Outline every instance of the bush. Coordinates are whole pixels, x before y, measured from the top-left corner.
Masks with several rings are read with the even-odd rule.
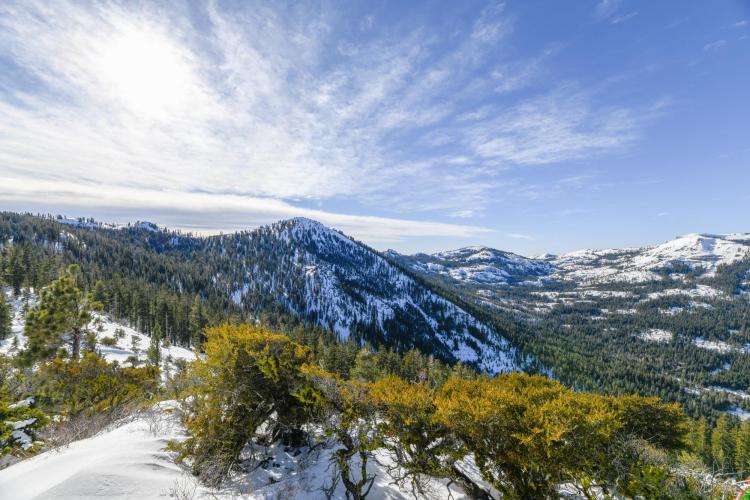
[[[16,452],[20,450],[28,451],[32,449],[40,431],[48,423],[48,418],[41,410],[34,408],[34,399],[30,398],[13,404],[4,399],[0,392],[0,456]]]
[[[114,412],[123,407],[136,405],[153,397],[158,389],[158,367],[124,368],[117,363],[108,363],[97,353],[86,353],[80,361],[56,359],[41,366],[37,375],[38,392],[44,405],[55,409],[66,417],[82,414],[91,414],[105,412]]]
[[[194,472],[208,483],[218,484],[236,464],[245,445],[258,437],[257,432],[262,423],[269,430],[270,440],[283,439],[292,444],[298,444],[301,426],[310,417],[306,406],[296,395],[307,383],[299,371],[302,364],[311,360],[311,352],[282,335],[275,334],[254,325],[224,325],[206,329],[205,359],[196,361],[188,376],[195,381],[196,389],[186,424],[192,436],[180,444],[173,443],[172,448],[178,450],[178,460],[189,458]]]
[[[117,339],[113,337],[102,337],[99,341],[101,344],[107,347],[115,347],[117,344]]]

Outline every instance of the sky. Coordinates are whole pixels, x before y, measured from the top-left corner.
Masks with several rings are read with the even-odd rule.
[[[70,2],[5,1],[0,4],[0,210],[85,216],[116,223],[143,220],[198,233],[231,232],[296,216],[315,218],[379,249],[428,252],[480,244],[528,255],[658,243],[689,232],[750,232],[750,2],[743,0],[700,1],[602,0],[476,2],[472,1],[255,2]]]

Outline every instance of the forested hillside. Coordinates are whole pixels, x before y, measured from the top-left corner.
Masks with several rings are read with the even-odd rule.
[[[650,394],[681,403],[692,416],[706,416],[712,421],[725,412],[746,418],[750,409],[750,303],[747,298],[750,247],[747,235],[688,235],[660,245],[638,249],[586,250],[560,256],[546,256],[542,259],[526,259],[514,278],[497,281],[476,280],[477,272],[492,274],[486,267],[498,265],[497,273],[507,271],[507,263],[487,260],[493,251],[472,249],[437,254],[430,259],[448,263],[439,268],[424,264],[428,260],[424,255],[403,256],[390,252],[388,257],[418,273],[436,285],[448,288],[490,317],[512,324],[525,334],[512,334],[517,346],[532,354],[558,378],[571,386],[617,394],[633,393]],[[535,277],[533,271],[546,264],[545,272]]]
[[[216,318],[252,319],[271,324],[308,325],[328,332],[339,340],[385,346],[403,352],[414,347],[449,362],[462,361],[479,369],[497,373],[528,364],[529,360],[512,347],[500,330],[483,324],[445,297],[417,281],[366,246],[316,222],[305,219],[293,219],[251,231],[211,237],[199,237],[159,229],[145,222],[120,229],[91,222],[5,214],[0,217],[0,241],[8,242],[7,267],[12,268],[14,288],[25,284],[34,288],[46,282],[62,264],[79,263],[86,281],[109,312],[150,334],[157,324],[173,343],[188,346],[199,342],[200,329]]]

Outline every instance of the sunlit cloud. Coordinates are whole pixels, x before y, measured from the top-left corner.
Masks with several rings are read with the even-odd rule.
[[[623,150],[636,139],[648,113],[640,108],[600,103],[596,93],[568,84],[534,86],[546,76],[543,63],[557,54],[557,45],[525,59],[506,53],[516,27],[501,4],[491,4],[450,37],[418,20],[393,26],[379,24],[377,16],[368,13],[352,25],[335,9],[256,3],[227,11],[220,2],[197,4],[117,3],[37,2],[33,0],[0,5],[0,56],[10,64],[0,79],[0,175],[16,183],[16,192],[4,186],[0,201],[31,204],[37,198],[82,208],[117,199],[116,206],[133,210],[178,205],[184,214],[195,213],[184,199],[210,212],[212,204],[253,221],[310,212],[302,206],[343,200],[388,216],[386,227],[415,227],[414,217],[471,219],[482,215],[508,182],[506,175],[512,169],[591,157]],[[420,223],[431,234],[476,234],[475,225]],[[314,214],[321,220],[350,220],[344,215],[322,209]],[[520,90],[526,95],[510,102],[504,99]],[[210,230],[211,223],[204,219],[199,230]],[[616,8],[603,1],[602,13]],[[231,229],[215,221],[213,229]]]

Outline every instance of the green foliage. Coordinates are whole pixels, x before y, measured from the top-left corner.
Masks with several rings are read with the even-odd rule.
[[[12,310],[10,304],[7,303],[5,295],[0,287],[0,340],[8,338],[12,333],[11,327],[12,323]]]
[[[76,266],[70,266],[62,276],[43,289],[38,304],[27,314],[25,331],[28,341],[27,347],[22,355],[22,359],[30,364],[37,360],[48,359],[57,355],[64,344],[70,347],[69,354],[72,359],[78,359],[81,347],[93,318],[93,312],[100,307],[93,299],[92,295],[79,289],[76,282],[80,269]]]
[[[135,368],[124,368],[115,363],[109,363],[96,353],[86,353],[78,360],[55,359],[41,366],[35,378],[40,403],[66,416],[111,412],[123,407],[137,405],[146,400],[153,398],[158,389],[158,368],[153,367]]]
[[[33,406],[33,399],[29,399],[16,403],[9,402],[1,390],[0,392],[0,456],[21,450],[26,451],[32,450],[37,439],[39,431],[50,421],[44,413]]]
[[[715,427],[711,435],[711,453],[717,468],[722,471],[729,471],[733,469],[735,454],[735,439],[732,431],[730,419],[726,415],[722,415],[718,419]]]
[[[356,500],[361,500],[365,498],[374,484],[375,477],[367,472],[367,466],[372,453],[386,444],[378,431],[377,414],[374,402],[370,396],[369,387],[362,380],[346,381],[313,365],[305,365],[302,372],[313,386],[300,393],[298,397],[315,411],[318,423],[322,425],[327,435],[335,438],[342,445],[333,455],[332,459],[338,469],[340,477],[347,491],[347,497]],[[355,472],[352,467],[352,459],[356,456],[359,460],[359,471]]]
[[[581,484],[616,485],[623,472],[614,468],[621,453],[634,441],[679,447],[683,439],[685,418],[676,407],[660,403],[654,399],[633,397],[614,398],[570,391],[557,382],[541,377],[516,373],[488,379],[467,380],[451,377],[436,398],[436,419],[458,437],[473,454],[484,479],[510,498],[548,498],[556,495],[556,485],[572,478]],[[652,423],[644,426],[630,422],[630,418],[641,418],[647,415],[666,416],[673,425],[668,427]]]
[[[295,394],[305,393],[306,381],[300,373],[300,367],[311,359],[311,351],[291,341],[288,337],[272,333],[262,328],[247,324],[235,326],[223,325],[206,329],[205,358],[194,363],[191,375],[196,381],[192,412],[186,423],[192,437],[175,447],[180,451],[179,459],[190,458],[193,471],[211,483],[220,482],[236,463],[242,449],[255,435],[261,424],[266,424],[271,431],[272,439],[294,436],[308,417],[307,407]]]
[[[147,350],[147,357],[150,363],[154,366],[159,366],[161,359],[161,342],[163,338],[163,335],[160,324],[158,322],[151,335],[150,342],[149,346]]]

